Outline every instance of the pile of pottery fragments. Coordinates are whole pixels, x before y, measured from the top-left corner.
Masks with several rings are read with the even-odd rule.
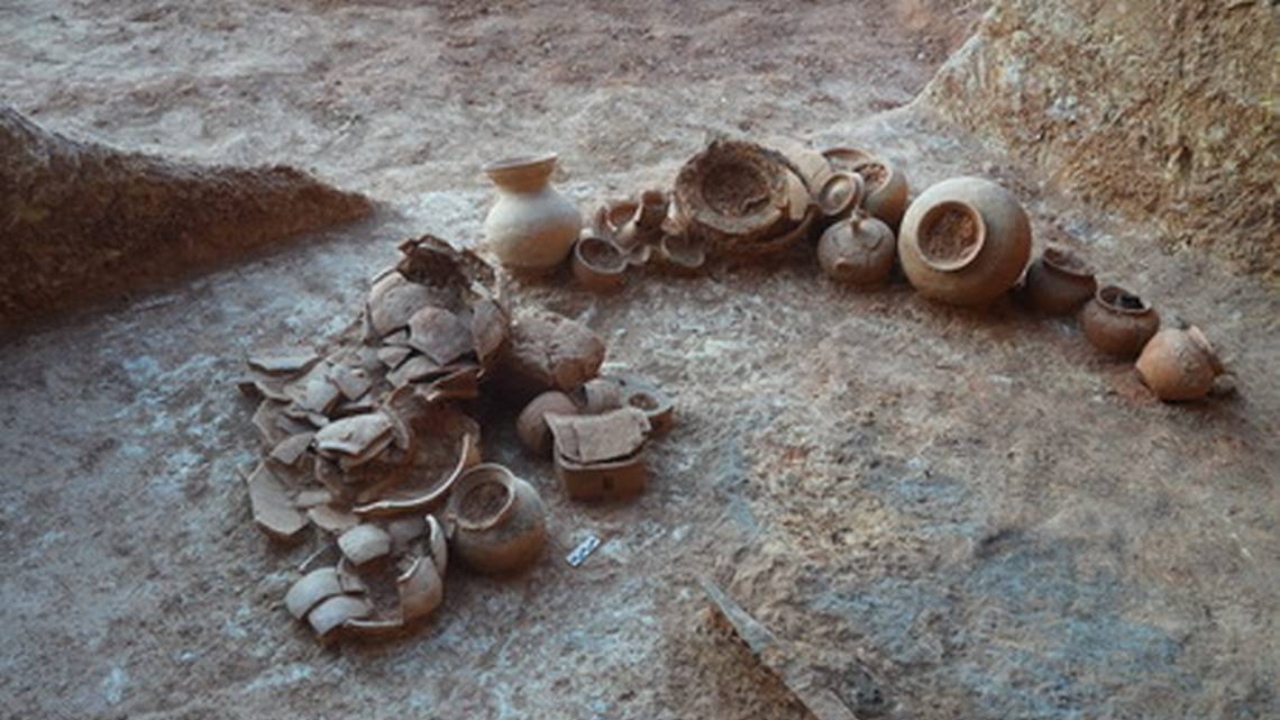
[[[865,289],[885,283],[897,264],[918,292],[941,303],[986,306],[1010,292],[1046,316],[1078,313],[1086,339],[1106,354],[1133,359],[1144,382],[1163,400],[1205,396],[1224,369],[1198,329],[1159,329],[1159,315],[1136,295],[1114,285],[1098,287],[1092,269],[1073,251],[1053,245],[1031,264],[1031,227],[1025,211],[1005,189],[986,179],[967,177],[939,182],[908,203],[908,185],[900,169],[881,157],[851,147],[815,151],[797,143],[719,140],[684,164],[671,191],[647,190],[634,200],[607,202],[587,220],[549,185],[555,155],[506,160],[485,167],[499,194],[485,222],[484,248],[504,269],[431,236],[405,241],[400,262],[375,278],[357,321],[322,354],[306,348],[251,358],[242,391],[260,401],[253,420],[265,447],[262,460],[246,478],[254,522],[273,539],[295,541],[316,532],[324,543],[284,598],[287,610],[326,641],[341,637],[381,637],[403,632],[441,605],[450,554],[482,573],[513,573],[537,561],[546,542],[545,509],[537,489],[501,465],[481,461],[479,424],[467,410],[481,396],[520,408],[516,431],[527,452],[552,461],[562,492],[574,500],[625,498],[643,492],[646,482],[644,446],[674,423],[672,400],[643,376],[599,374],[607,348],[598,335],[571,319],[541,309],[513,312],[505,296],[505,273],[547,277],[568,264],[575,282],[596,293],[623,288],[633,267],[645,265],[695,275],[717,259],[769,256],[815,239],[817,262],[832,279]]]

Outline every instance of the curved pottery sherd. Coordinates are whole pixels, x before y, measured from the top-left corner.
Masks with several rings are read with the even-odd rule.
[[[1031,227],[1025,211],[1012,195],[996,183],[981,178],[961,177],[944,181],[927,189],[908,209],[903,220],[898,242],[899,258],[908,280],[923,295],[931,299],[956,305],[981,306],[990,304],[1014,286],[1023,273],[1031,252]]]
[[[834,280],[862,287],[874,286],[884,283],[892,271],[896,255],[896,242],[892,232],[888,226],[876,218],[864,217],[856,211],[854,217],[837,222],[824,232],[818,243],[818,256],[820,264],[826,274]]]
[[[561,264],[568,256],[583,223],[577,208],[550,185],[550,177],[556,166],[557,155],[549,154],[507,159],[485,165],[483,170],[497,187],[498,200],[486,217],[483,228],[486,245],[504,266],[516,271],[531,273],[545,273]]]
[[[1214,349],[1199,328],[1193,327],[1186,330],[1170,329],[1159,330],[1146,344],[1135,365],[1143,381],[1162,401],[1192,400],[1206,396],[1213,387],[1215,378],[1223,372],[1223,367]]]
[[[622,389],[616,382],[606,378],[593,378],[582,385],[575,394],[575,401],[583,413],[590,415],[598,414],[622,407],[623,402]]]
[[[480,573],[493,574],[512,572],[530,566],[542,551],[546,537],[544,504],[534,488],[501,465],[486,463],[471,468],[461,477],[451,496],[446,509],[446,517],[454,527],[453,540],[454,551],[471,567]]]
[[[1080,314],[1080,323],[1087,340],[1096,348],[1106,354],[1120,358],[1135,358],[1160,327],[1160,319],[1158,313],[1140,297],[1117,286],[1109,285],[1098,289],[1093,300],[1086,304]]]
[[[600,293],[616,291],[625,285],[625,272],[629,264],[627,255],[615,245],[600,237],[593,235],[583,235],[575,245],[572,257],[572,272],[577,282],[589,291]]]
[[[1076,311],[1096,294],[1097,286],[1093,268],[1078,255],[1069,249],[1050,245],[1028,269],[1021,295],[1029,307],[1045,315],[1054,316],[1068,315]]]

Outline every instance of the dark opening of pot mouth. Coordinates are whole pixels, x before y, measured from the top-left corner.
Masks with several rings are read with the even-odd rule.
[[[510,490],[505,484],[495,479],[486,479],[478,482],[466,489],[465,493],[460,502],[459,513],[462,519],[468,522],[477,524],[493,519],[506,505],[510,498]]]
[[[940,206],[926,218],[927,222],[923,228],[918,240],[921,253],[931,262],[942,264],[948,264],[960,262],[972,256],[979,248],[981,237],[981,230],[972,212],[958,205]]]
[[[868,191],[876,190],[884,186],[887,182],[889,176],[889,172],[886,166],[878,162],[866,162],[857,166],[856,171],[863,179],[868,187]]]
[[[584,264],[595,270],[603,272],[621,272],[627,264],[627,258],[615,245],[599,238],[589,237],[579,241],[578,253]]]
[[[1066,248],[1051,246],[1045,249],[1043,255],[1044,260],[1047,264],[1070,273],[1078,275],[1087,275],[1093,272],[1091,266],[1077,254]]]
[[[633,407],[647,411],[652,411],[658,409],[659,405],[657,401],[651,396],[645,393],[635,393],[628,398],[628,404]]]
[[[1148,306],[1140,297],[1117,286],[1108,286],[1100,289],[1098,295],[1101,301],[1115,308],[1126,311],[1141,311],[1146,310]]]
[[[727,158],[718,161],[707,169],[701,184],[702,197],[710,209],[721,215],[730,216],[746,216],[754,213],[771,199],[771,188],[769,180],[759,167],[751,163],[731,158]]]

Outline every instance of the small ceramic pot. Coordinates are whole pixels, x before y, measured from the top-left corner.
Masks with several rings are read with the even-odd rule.
[[[908,203],[908,184],[905,174],[895,165],[880,157],[874,157],[855,164],[852,170],[861,176],[865,183],[865,192],[862,203],[868,213],[881,220],[893,230],[899,227]]]
[[[1095,347],[1106,354],[1121,358],[1135,358],[1160,327],[1160,318],[1154,309],[1139,297],[1117,286],[1107,285],[1099,289],[1092,300],[1080,312],[1080,323],[1087,340]]]
[[[1193,327],[1186,330],[1172,329],[1160,330],[1147,342],[1136,363],[1137,369],[1144,383],[1162,400],[1169,401],[1189,400],[1205,397],[1213,387],[1214,380],[1224,369],[1212,346],[1199,328]]]
[[[538,558],[546,542],[545,506],[535,489],[502,465],[487,463],[471,467],[459,479],[448,501],[446,516],[453,527],[453,549],[469,566],[480,573],[493,574],[512,572],[529,566]]]
[[[576,415],[580,409],[568,394],[553,389],[537,396],[521,411],[516,421],[517,433],[522,444],[532,455],[545,458],[550,455],[552,444],[552,436],[545,417],[550,414]]]
[[[1096,293],[1097,285],[1093,268],[1074,252],[1063,247],[1049,246],[1035,262],[1028,268],[1022,292],[1023,299],[1029,307],[1045,315],[1060,316],[1074,313]]]
[[[639,202],[635,204],[636,209],[626,221],[619,225],[613,242],[625,253],[629,254],[639,247],[657,242],[661,234],[661,226],[668,213],[668,197],[664,191],[650,189],[642,192]]]
[[[577,282],[589,291],[600,293],[612,292],[621,289],[625,284],[625,272],[629,264],[627,255],[615,245],[604,239],[584,230],[584,234],[575,245],[572,257],[572,272]]]
[[[485,165],[483,170],[497,187],[498,200],[486,217],[483,228],[486,245],[503,265],[515,271],[531,273],[545,273],[560,265],[568,256],[582,225],[582,219],[576,207],[553,188],[549,182],[556,165],[557,155],[549,154],[507,159]]]
[[[833,171],[817,192],[816,203],[823,215],[829,218],[844,217],[857,208],[862,199],[864,191],[864,182],[859,174],[848,171]]]
[[[981,306],[992,303],[1013,287],[1023,273],[1031,252],[1031,227],[1025,211],[1012,195],[996,183],[981,178],[963,177],[946,180],[928,188],[908,209],[903,219],[898,242],[899,258],[908,280],[923,295],[931,299],[956,305]]]
[[[862,287],[874,286],[883,283],[892,271],[896,253],[896,243],[892,232],[886,224],[876,218],[866,217],[861,211],[855,211],[852,217],[839,221],[824,232],[818,244],[818,259],[825,273],[834,280]]]

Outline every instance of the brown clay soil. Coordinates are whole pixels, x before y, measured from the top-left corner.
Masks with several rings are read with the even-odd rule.
[[[708,616],[698,577],[711,576],[814,667],[823,685],[863,715],[899,718],[1280,717],[1280,534],[1275,468],[1280,467],[1280,301],[1274,288],[1195,255],[1163,256],[1146,233],[1055,197],[1023,172],[909,103],[981,9],[962,3],[449,3],[292,1],[181,3],[48,1],[0,5],[0,96],[49,128],[190,161],[294,164],[387,204],[375,219],[137,301],[124,310],[86,315],[0,344],[0,454],[8,470],[0,491],[5,643],[0,655],[0,716],[67,718],[363,717],[803,718],[803,708]],[[562,277],[513,287],[518,304],[542,304],[586,322],[609,342],[609,363],[649,375],[677,400],[678,425],[649,450],[650,486],[640,498],[621,504],[568,503],[546,463],[522,456],[510,407],[484,406],[484,456],[531,480],[548,502],[549,552],[533,571],[511,579],[482,578],[451,562],[443,607],[417,632],[389,643],[322,647],[282,609],[282,596],[319,541],[281,548],[252,527],[241,472],[259,455],[248,404],[234,386],[249,351],[321,343],[343,331],[398,240],[425,232],[475,244],[489,192],[478,170],[483,161],[549,147],[561,153],[560,187],[581,203],[670,182],[681,162],[720,132],[801,136],[820,146],[874,146],[906,171],[915,191],[949,176],[980,173],[1003,182],[1027,205],[1037,237],[1064,236],[1112,281],[1139,289],[1171,323],[1178,316],[1202,325],[1237,375],[1238,393],[1188,407],[1157,403],[1127,365],[1094,354],[1072,320],[1039,320],[1008,303],[984,313],[934,306],[900,280],[865,294],[826,281],[804,248],[765,267],[717,268],[704,278],[636,276],[620,294],[599,299]],[[578,569],[562,558],[590,534],[603,543]]]
[[[971,215],[959,210],[949,208],[942,211],[923,232],[920,238],[920,248],[923,255],[931,261],[942,262],[958,260],[967,254],[978,240],[978,229]]]

